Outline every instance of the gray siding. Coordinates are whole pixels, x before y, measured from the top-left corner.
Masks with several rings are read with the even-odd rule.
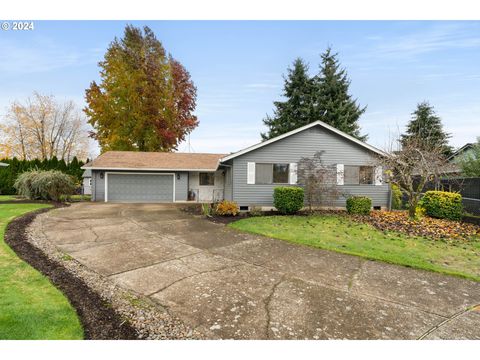
[[[175,197],[176,201],[186,201],[188,196],[188,172],[177,172],[175,176]],[[177,179],[178,175],[180,175],[180,179]]]
[[[105,177],[101,180],[100,175],[101,171],[97,170],[93,170],[92,175],[92,201],[105,201]],[[178,172],[175,176],[175,199],[178,201],[183,201],[187,200],[188,190],[188,172]],[[180,175],[180,179],[177,179],[177,175]],[[135,172],[145,172],[143,171],[132,171]],[[108,171],[109,173],[115,171]],[[120,172],[125,172],[124,170]]]
[[[92,191],[91,190],[92,188],[89,182],[89,179],[90,181],[91,177],[84,177],[83,180],[83,194],[86,195],[91,195]]]
[[[224,192],[224,199],[229,201],[233,200],[233,185],[232,172],[232,168],[230,167],[225,167],[225,173]]]
[[[105,179],[101,179],[100,176],[101,171],[93,170],[92,173],[92,201],[104,201],[105,199]]]
[[[273,190],[277,185],[259,185],[247,184],[247,162],[264,163],[292,163],[297,162],[303,157],[311,157],[318,151],[324,151],[323,160],[326,164],[365,165],[374,165],[375,155],[368,150],[346,139],[319,126],[313,127],[233,159],[233,199],[241,206],[259,205],[264,206],[273,206]],[[388,205],[389,191],[388,185],[351,185],[341,186],[342,190],[352,195],[365,195],[371,198],[374,206],[381,206],[385,207]],[[335,206],[345,206],[346,199],[342,197],[337,200]]]

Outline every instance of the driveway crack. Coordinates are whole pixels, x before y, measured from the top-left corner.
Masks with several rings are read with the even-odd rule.
[[[166,259],[159,261],[155,261],[151,263],[139,266],[135,268],[125,270],[107,275],[109,277],[118,275],[145,268],[160,264],[169,262],[177,260],[181,261],[182,263],[186,265],[184,261],[181,259],[198,254],[202,252],[202,250],[199,251],[194,253],[189,253],[189,254],[178,257],[174,257]],[[196,270],[190,267],[188,268],[192,270],[196,272]]]
[[[271,321],[270,306],[271,301],[274,294],[278,286],[285,280],[286,276],[287,275],[283,274],[282,275],[279,281],[278,281],[273,285],[271,290],[268,296],[264,299],[264,303],[266,314],[266,322],[265,335],[268,340],[269,338]]]
[[[424,333],[419,337],[418,336],[417,340],[422,340],[426,338],[426,337],[442,327],[453,320],[471,311],[480,306],[480,304],[476,304],[463,309],[452,315],[446,319],[431,328]]]
[[[195,273],[196,274],[189,275],[179,279],[149,294],[146,294],[146,296],[151,296],[159,293],[184,280],[208,273],[212,273],[224,270],[226,269],[238,267],[244,265],[242,264],[235,264],[237,265],[229,266],[225,266],[221,268],[213,270],[204,271]]]

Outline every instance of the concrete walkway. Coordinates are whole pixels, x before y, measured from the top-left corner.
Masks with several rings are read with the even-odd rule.
[[[43,215],[37,224],[52,243],[85,265],[125,287],[146,295],[210,338],[271,339],[480,339],[480,284],[458,278],[388,264],[292,244],[278,240],[241,233],[182,212],[175,205],[145,204],[111,204],[79,203],[67,208],[56,209]]]

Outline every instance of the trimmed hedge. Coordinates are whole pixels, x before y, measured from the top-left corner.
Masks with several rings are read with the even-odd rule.
[[[233,201],[223,200],[217,204],[215,208],[215,212],[217,215],[224,216],[236,216],[239,212],[239,207],[237,203]]]
[[[370,198],[365,196],[352,196],[347,199],[346,204],[346,208],[348,213],[350,214],[369,215],[372,207],[372,202]]]
[[[15,181],[14,186],[17,190],[18,194],[33,200],[47,200],[60,201],[62,197],[72,195],[75,190],[75,184],[72,176],[66,174],[56,170],[44,171],[33,170],[25,172],[18,176],[17,180]]]
[[[82,181],[82,175],[84,171],[80,168],[84,165],[84,161],[79,161],[75,156],[71,162],[67,163],[63,160],[58,160],[55,156],[50,159],[40,160],[39,159],[29,160],[20,160],[16,158],[8,159],[0,159],[0,162],[9,164],[9,167],[0,167],[0,194],[5,195],[12,195],[16,194],[16,190],[14,184],[20,174],[32,170],[58,170],[74,177],[78,187],[80,186]]]
[[[435,218],[455,220],[461,220],[463,213],[462,196],[458,193],[447,192],[441,191],[427,191],[421,200],[421,205],[425,210],[427,215]]]
[[[304,207],[304,189],[300,187],[276,187],[273,194],[274,200],[274,206],[280,213],[285,214],[293,214],[297,212]]]

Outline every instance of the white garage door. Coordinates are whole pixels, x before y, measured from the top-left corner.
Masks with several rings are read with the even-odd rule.
[[[108,173],[106,181],[106,199],[110,202],[174,202],[174,176],[171,174],[122,174]]]

